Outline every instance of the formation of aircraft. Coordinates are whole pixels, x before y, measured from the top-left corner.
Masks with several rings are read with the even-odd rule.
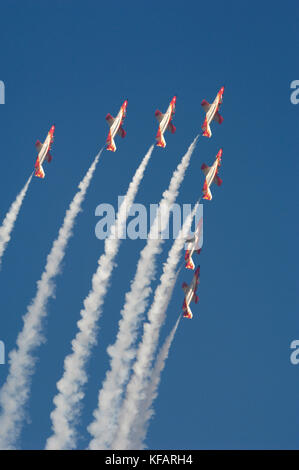
[[[115,118],[107,113],[106,119],[110,127],[106,143],[106,149],[115,152],[116,148],[114,139],[117,134],[124,138],[127,132],[123,129],[123,124],[126,114],[128,100],[125,100],[121,107],[119,112]],[[156,137],[157,145],[164,148],[166,145],[164,134],[167,129],[174,134],[176,129],[172,121],[175,112],[176,100],[176,96],[174,96],[170,103],[166,113],[162,114],[159,110],[156,110],[155,115],[159,123],[159,127]],[[212,133],[210,127],[212,120],[216,120],[220,125],[223,121],[223,117],[219,114],[219,108],[223,98],[224,87],[222,87],[211,105],[205,99],[201,103],[206,113],[205,121],[202,127],[203,132],[203,136],[211,137]],[[217,154],[214,164],[210,167],[203,163],[201,168],[205,176],[203,191],[203,199],[212,200],[212,194],[210,188],[211,184],[215,183],[219,186],[223,183],[218,174],[223,151],[221,148]],[[43,144],[38,140],[36,143],[38,154],[35,164],[35,177],[44,178],[45,174],[42,165],[45,160],[49,162],[53,159],[50,153],[51,145],[54,139],[55,126],[53,124]],[[198,267],[195,272],[192,280],[189,286],[184,282],[182,286],[185,293],[183,305],[183,317],[191,319],[193,316],[190,307],[191,301],[198,302],[197,290],[199,282],[200,267]],[[201,248],[199,244],[201,240],[203,220],[201,218],[196,229],[194,236],[186,240],[187,246],[185,253],[185,267],[194,271],[195,265],[192,258],[194,253],[200,254]]]
[[[51,145],[54,139],[54,136],[55,126],[53,125],[48,133],[48,134],[43,144],[38,140],[37,140],[36,144],[35,144],[38,151],[38,155],[35,164],[35,176],[40,177],[38,178],[43,178],[45,177],[45,173],[43,169],[42,165],[45,159],[49,162],[52,160],[52,156],[49,152],[51,148]]]
[[[186,240],[187,246],[185,254],[185,262],[186,260],[185,268],[193,270],[195,267],[192,257],[194,253],[200,254],[201,250],[201,246],[200,248],[199,245],[201,238],[203,226],[203,218],[201,217],[193,237]]]
[[[168,130],[173,134],[175,133],[176,129],[177,128],[173,125],[172,121],[175,111],[176,100],[176,96],[174,96],[170,103],[168,108],[165,114],[162,113],[158,110],[156,110],[155,115],[159,123],[158,131],[156,137],[157,144],[155,145],[165,148],[166,146],[166,142],[164,138],[164,134],[166,130]]]
[[[106,119],[110,127],[106,143],[106,150],[116,152],[115,138],[117,134],[123,138],[127,135],[123,127],[123,123],[126,115],[128,100],[125,100],[115,118],[111,114],[107,114]],[[165,148],[166,144],[164,136],[165,131],[168,130],[174,135],[176,128],[172,121],[174,116],[176,104],[176,96],[174,96],[171,101],[165,114],[156,109],[155,115],[159,123],[159,127],[156,137],[156,145]],[[219,91],[213,103],[211,105],[204,99],[201,104],[206,112],[205,120],[202,126],[202,135],[210,138],[212,134],[210,126],[211,122],[215,119],[220,125],[223,121],[223,117],[218,112],[223,100],[224,86]],[[217,153],[215,161],[211,167],[208,166],[204,163],[201,168],[205,176],[202,199],[212,200],[212,194],[210,188],[211,184],[215,183],[219,186],[223,183],[218,174],[223,151],[221,148]],[[42,178],[46,177],[42,165],[45,160],[49,162],[53,159],[50,153],[51,145],[54,139],[55,126],[53,124],[43,144],[38,140],[36,143],[38,154],[35,164],[35,176]],[[195,265],[192,257],[194,253],[200,254],[201,248],[199,244],[201,240],[203,222],[201,218],[196,229],[194,236],[186,240],[187,246],[185,253],[185,267],[194,271]],[[186,318],[192,318],[192,313],[189,306],[191,301],[198,302],[198,297],[196,293],[198,287],[200,267],[198,267],[195,272],[191,283],[189,286],[185,283],[182,285],[185,295],[183,306],[183,316]]]
[[[116,147],[114,139],[117,134],[121,136],[123,139],[126,135],[126,131],[125,131],[122,126],[124,119],[126,115],[126,110],[128,102],[128,100],[125,100],[121,107],[119,112],[115,119],[113,116],[112,118],[111,114],[107,114],[106,119],[110,127],[106,143],[107,143],[107,150],[113,151],[114,152],[116,151]]]
[[[128,100],[125,100],[115,118],[111,114],[107,114],[106,119],[110,127],[106,143],[107,150],[116,152],[115,136],[119,135],[123,138],[127,135],[123,127],[123,123],[126,115]],[[174,96],[171,101],[165,114],[156,109],[155,115],[159,123],[159,127],[156,137],[156,145],[164,148],[167,145],[164,137],[165,130],[169,130],[173,135],[176,129],[172,121],[175,112],[176,100],[176,96]],[[223,101],[224,86],[219,91],[213,103],[209,104],[205,99],[201,103],[206,113],[205,119],[202,126],[203,136],[212,137],[210,125],[212,120],[216,120],[220,125],[223,121],[223,117],[219,113],[219,108]],[[217,154],[215,161],[211,167],[208,166],[204,163],[201,168],[205,176],[202,199],[212,200],[212,194],[210,188],[211,184],[215,183],[219,186],[223,183],[218,174],[223,151],[221,148]],[[44,160],[51,161],[52,157],[50,153],[51,145],[54,139],[55,126],[53,124],[43,144],[38,140],[36,143],[38,154],[35,164],[35,176],[42,178],[46,177],[42,165]],[[201,250],[199,243],[201,239],[203,222],[201,218],[196,229],[194,236],[186,240],[187,246],[185,253],[185,267],[194,271],[195,265],[192,258],[194,253],[200,254]],[[184,282],[182,286],[184,290],[185,294],[183,305],[183,316],[191,319],[193,315],[189,306],[191,301],[198,302],[198,297],[196,293],[198,287],[200,267],[198,267],[195,272],[191,283],[189,286]]]
[[[206,111],[206,116],[203,125],[202,124],[203,136],[211,138],[212,134],[210,126],[212,120],[216,120],[220,125],[223,121],[223,117],[219,114],[219,108],[222,103],[224,90],[224,87],[222,87],[217,94],[216,98],[212,104],[210,104],[205,100],[203,100],[201,104],[203,106],[205,113]]]
[[[188,286],[185,282],[181,285],[185,293],[185,296],[183,304],[183,317],[190,319],[192,319],[193,315],[189,305],[190,305],[191,301],[198,303],[199,298],[196,292],[199,284],[199,282],[200,266],[198,266],[195,272],[192,280],[190,285]]]

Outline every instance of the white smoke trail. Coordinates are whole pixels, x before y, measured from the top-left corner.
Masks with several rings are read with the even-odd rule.
[[[101,314],[105,296],[107,292],[111,275],[115,264],[114,260],[118,252],[121,241],[120,237],[125,228],[129,210],[133,203],[150,157],[154,148],[153,144],[143,159],[134,176],[117,214],[116,222],[111,228],[110,236],[105,241],[104,253],[98,260],[98,268],[92,278],[92,287],[84,302],[84,308],[80,311],[81,317],[77,324],[79,330],[72,342],[72,352],[64,359],[64,373],[57,385],[58,392],[53,400],[55,407],[51,414],[53,434],[48,439],[46,443],[46,449],[65,449],[74,448],[76,444],[76,432],[75,425],[80,412],[80,404],[84,396],[83,386],[87,381],[87,375],[84,369],[91,353],[92,347],[96,344],[97,330],[97,323]]]
[[[198,208],[198,202],[186,219],[180,231],[169,252],[167,260],[163,268],[163,273],[160,279],[160,283],[156,289],[153,302],[148,314],[148,322],[144,323],[144,328],[142,340],[139,345],[137,353],[137,357],[133,369],[133,374],[127,386],[126,396],[121,409],[118,427],[115,439],[112,446],[113,449],[135,449],[135,443],[130,437],[135,428],[135,421],[139,419],[144,419],[145,413],[142,406],[148,389],[152,363],[158,346],[160,330],[164,323],[166,316],[167,307],[170,300],[169,292],[173,291],[177,276],[176,270],[187,235],[189,232],[193,218]]]
[[[134,449],[137,450],[147,448],[144,442],[150,422],[151,418],[154,414],[153,404],[158,395],[158,390],[161,379],[161,375],[164,369],[166,361],[180,321],[182,315],[180,315],[174,327],[161,348],[158,355],[149,380],[149,387],[148,387],[142,408],[143,410],[143,416],[140,415],[136,423],[136,427],[134,429]]]
[[[197,135],[172,176],[168,189],[164,193],[148,237],[147,243],[140,255],[135,276],[130,291],[126,295],[125,304],[121,312],[122,318],[119,322],[119,328],[114,345],[108,347],[107,351],[110,357],[110,371],[107,372],[106,377],[98,396],[98,407],[94,412],[94,421],[88,426],[88,431],[93,437],[89,445],[89,449],[105,449],[111,447],[115,435],[118,416],[124,386],[129,376],[131,363],[134,358],[135,353],[133,346],[137,336],[137,332],[151,292],[150,284],[155,276],[155,257],[161,250],[163,239],[159,236],[167,226],[171,208],[176,199],[181,184],[183,180],[198,139]]]
[[[15,200],[10,207],[6,215],[0,228],[0,269],[3,255],[7,245],[11,237],[11,233],[14,227],[14,225],[26,194],[33,175],[32,174],[27,181],[25,185]]]
[[[37,291],[23,318],[24,322],[23,329],[17,337],[17,348],[10,352],[10,365],[7,379],[0,391],[0,403],[2,410],[0,417],[0,449],[14,448],[22,427],[25,413],[24,409],[29,397],[31,385],[31,378],[35,369],[36,358],[34,354],[36,349],[44,340],[42,332],[42,320],[46,316],[48,299],[53,296],[55,287],[54,278],[59,273],[67,244],[71,236],[75,221],[95,170],[102,150],[101,150],[93,162],[85,176],[79,185],[79,189],[66,212],[63,223],[59,231],[58,237],[54,242],[48,256],[45,268],[41,278],[37,283]]]

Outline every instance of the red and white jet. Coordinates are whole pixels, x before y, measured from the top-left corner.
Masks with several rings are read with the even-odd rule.
[[[40,177],[38,178],[43,178],[45,177],[45,173],[43,169],[42,165],[45,159],[49,162],[52,160],[52,156],[49,152],[51,148],[51,145],[54,139],[54,136],[55,126],[53,125],[48,133],[48,134],[43,144],[38,140],[37,140],[36,144],[35,144],[38,151],[38,154],[37,159],[35,163],[35,176]]]
[[[107,145],[107,150],[109,150],[115,152],[116,150],[116,146],[114,140],[114,136],[115,138],[116,134],[120,135],[123,139],[126,135],[126,131],[123,129],[122,125],[124,121],[124,119],[126,115],[126,110],[128,102],[129,101],[125,100],[121,107],[119,112],[115,119],[113,116],[112,118],[111,114],[107,114],[106,119],[110,127],[109,133],[106,141]]]
[[[211,138],[212,134],[210,127],[212,120],[216,120],[220,125],[223,121],[223,117],[219,114],[219,108],[221,104],[223,99],[224,87],[222,87],[218,93],[213,103],[209,104],[206,100],[203,100],[201,104],[203,106],[205,113],[206,111],[206,116],[203,125],[202,124],[203,136]]]
[[[186,260],[185,268],[194,270],[195,266],[195,265],[193,261],[192,256],[194,253],[200,254],[201,251],[200,242],[202,242],[203,219],[202,216],[197,226],[195,233],[193,237],[188,239],[187,242],[187,248],[185,254],[185,262]]]
[[[196,303],[198,303],[199,298],[197,294],[196,293],[199,283],[200,266],[199,265],[195,272],[191,283],[189,286],[185,283],[182,284],[182,287],[185,293],[185,298],[183,304],[183,317],[190,319],[193,317],[192,312],[189,306],[192,300]]]
[[[172,121],[175,110],[176,100],[176,96],[174,96],[170,103],[170,104],[165,114],[162,113],[158,110],[156,110],[155,115],[159,123],[159,126],[158,131],[156,137],[157,144],[156,145],[164,148],[166,146],[166,142],[164,138],[164,134],[166,130],[168,130],[173,134],[175,133],[176,129],[176,128],[171,121]]]
[[[218,176],[218,171],[221,164],[221,160],[223,151],[224,150],[220,149],[216,157],[214,164],[210,167],[205,164],[206,163],[202,164],[201,168],[205,176],[205,180],[203,188],[203,199],[210,200],[212,199],[212,194],[210,190],[210,187],[213,182],[217,184],[219,187],[222,183],[222,179]]]

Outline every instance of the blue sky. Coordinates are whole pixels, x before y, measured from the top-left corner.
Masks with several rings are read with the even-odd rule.
[[[36,157],[35,141],[44,139],[51,125],[56,124],[52,164],[45,166],[46,180],[33,179],[4,257],[0,278],[0,336],[8,351],[13,348],[27,306],[33,296],[48,253],[78,184],[107,136],[106,113],[116,114],[125,97],[129,99],[125,139],[117,142],[117,152],[103,154],[77,222],[57,283],[56,298],[50,302],[45,327],[47,341],[38,351],[39,360],[28,408],[28,420],[19,444],[24,449],[42,448],[50,432],[50,413],[65,355],[69,352],[83,300],[90,288],[90,280],[103,249],[103,242],[95,238],[95,207],[102,202],[116,204],[118,195],[123,195],[141,159],[153,141],[157,128],[154,112],[158,108],[164,111],[173,95],[177,95],[176,134],[167,136],[167,149],[155,149],[136,200],[142,204],[158,203],[174,169],[201,126],[204,116],[200,103],[204,98],[211,102],[220,87],[225,84],[222,125],[213,124],[213,139],[201,139],[193,156],[178,198],[179,203],[195,203],[202,187],[201,163],[212,163],[219,148],[223,146],[222,187],[214,189],[212,202],[204,205],[204,248],[201,257],[200,303],[193,308],[194,320],[181,322],[163,377],[147,441],[148,447],[159,449],[298,448],[298,369],[289,361],[291,340],[299,339],[297,242],[298,238],[298,129],[299,107],[290,103],[290,82],[299,78],[298,59],[298,3],[292,0],[289,5],[257,2],[133,1],[110,4],[94,1],[11,1],[1,3],[0,35],[1,55],[0,78],[6,85],[6,104],[0,107],[0,193],[2,218],[30,174]],[[129,288],[144,241],[125,240],[120,251],[100,325],[99,342],[88,368],[89,380],[80,429],[82,449],[89,437],[86,431],[108,363],[106,349],[114,340],[125,294]],[[190,281],[190,273],[182,270],[169,307],[162,340],[176,321],[183,299],[180,283]],[[159,259],[159,274],[171,244],[168,240]],[[7,365],[0,365],[0,382],[4,382],[8,369]]]

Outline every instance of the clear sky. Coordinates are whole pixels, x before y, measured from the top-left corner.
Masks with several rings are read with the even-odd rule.
[[[64,356],[69,352],[83,300],[89,291],[91,278],[104,245],[95,235],[97,205],[104,202],[116,205],[118,196],[124,194],[139,163],[155,137],[157,126],[154,113],[157,108],[164,111],[173,95],[177,94],[176,135],[166,135],[167,149],[155,148],[136,201],[143,204],[158,203],[173,171],[203,123],[202,98],[212,101],[221,86],[225,85],[222,125],[213,124],[213,139],[200,139],[178,197],[178,203],[194,203],[201,192],[203,178],[200,169],[203,162],[212,163],[219,148],[223,146],[222,187],[213,189],[213,201],[204,203],[204,244],[201,256],[200,304],[193,306],[194,319],[181,321],[163,376],[147,441],[149,448],[157,449],[298,448],[299,400],[299,367],[290,363],[290,342],[299,338],[298,303],[298,135],[299,107],[290,102],[290,82],[299,78],[298,55],[298,2],[225,1],[152,1],[104,2],[85,0],[1,1],[0,34],[1,63],[0,78],[5,84],[6,104],[0,106],[0,214],[2,218],[32,170],[36,157],[35,140],[44,140],[51,125],[56,124],[53,161],[45,165],[46,179],[32,181],[3,260],[0,276],[0,339],[5,342],[7,352],[14,347],[26,307],[34,295],[48,253],[78,184],[107,136],[106,113],[115,115],[124,99],[128,98],[125,140],[117,140],[117,152],[103,154],[77,222],[57,283],[56,298],[50,301],[45,329],[47,340],[38,351],[39,358],[28,409],[28,420],[19,444],[24,449],[42,448],[50,432],[50,413],[57,380],[61,377]],[[100,324],[99,342],[88,367],[89,379],[80,429],[80,449],[86,446],[89,436],[86,431],[108,363],[106,347],[114,341],[121,309],[144,241],[125,240],[121,247]],[[181,283],[190,281],[191,273],[182,269],[169,307],[161,341],[175,324],[183,299]],[[171,244],[168,240],[158,261],[159,275]],[[0,384],[5,380],[9,366],[0,364]]]

